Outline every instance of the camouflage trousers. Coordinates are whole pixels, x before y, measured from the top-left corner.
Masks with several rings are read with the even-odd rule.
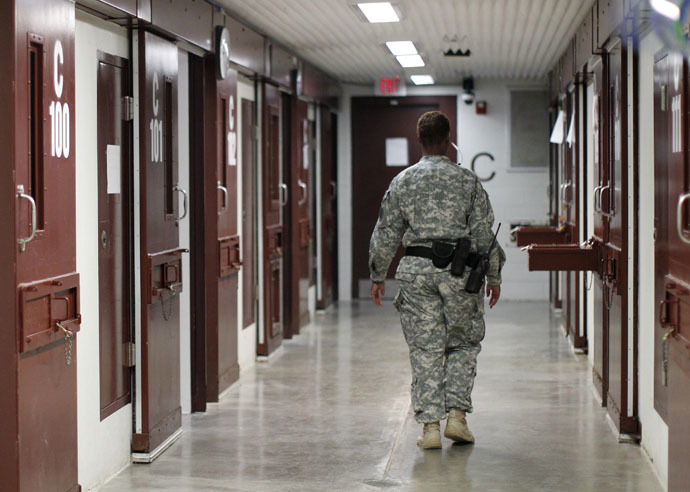
[[[470,413],[472,409],[471,394],[476,374],[477,358],[485,332],[483,299],[482,294],[468,294],[464,289],[467,273],[462,277],[455,277],[446,271],[432,274],[418,274],[398,273],[396,277],[401,285],[394,304],[400,314],[403,332],[409,348],[412,373],[412,401],[416,421],[422,423],[434,422],[445,418],[450,408],[458,408]]]

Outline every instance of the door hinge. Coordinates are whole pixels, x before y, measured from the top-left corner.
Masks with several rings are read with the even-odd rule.
[[[129,96],[123,96],[122,99],[122,117],[123,121],[132,121],[134,118],[134,101],[133,97]]]
[[[134,367],[136,364],[136,344],[129,342],[124,343],[124,361],[123,365],[126,367]]]

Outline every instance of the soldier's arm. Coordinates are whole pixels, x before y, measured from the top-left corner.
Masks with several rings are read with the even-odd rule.
[[[391,184],[382,201],[379,213],[379,217],[371,237],[369,251],[369,261],[370,277],[373,282],[381,282],[385,280],[388,269],[405,231],[405,225],[396,194],[396,178]]]
[[[506,260],[506,256],[504,251],[498,242],[497,242],[492,250],[490,254],[490,262],[489,269],[487,273],[487,284],[493,286],[500,285],[502,282],[501,271]]]

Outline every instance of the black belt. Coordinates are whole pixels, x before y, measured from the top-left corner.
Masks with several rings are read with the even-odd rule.
[[[409,256],[418,257],[429,259],[433,259],[433,255],[432,248],[423,246],[410,246],[405,249],[405,256]],[[465,262],[465,264],[471,268],[474,268],[480,259],[480,255],[476,253],[470,253]]]

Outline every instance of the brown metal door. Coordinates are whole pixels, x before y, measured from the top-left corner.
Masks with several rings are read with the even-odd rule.
[[[655,165],[656,191],[655,212],[656,246],[656,297],[658,301],[659,316],[655,339],[659,358],[655,362],[661,377],[654,380],[660,387],[655,389],[655,403],[663,405],[666,398],[665,418],[669,428],[669,490],[684,490],[690,480],[690,471],[687,466],[687,458],[690,454],[690,430],[687,425],[690,414],[690,267],[688,260],[690,256],[690,165],[688,161],[688,105],[687,62],[679,55],[657,57],[655,69]]]
[[[608,92],[605,77],[608,57],[605,53],[593,71],[593,99],[592,103],[593,137],[593,163],[595,188],[593,192],[594,198],[594,240],[604,244],[608,239],[608,219],[602,212],[602,190],[607,183],[608,175],[607,167],[608,137]],[[608,377],[608,345],[609,341],[608,332],[608,312],[604,305],[604,284],[600,275],[593,275],[592,282],[592,294],[594,298],[595,313],[592,334],[594,339],[593,350],[593,382],[602,402],[602,406],[606,405],[609,384]]]
[[[242,200],[242,271],[243,293],[243,329],[256,322],[257,290],[256,241],[256,226],[257,220],[256,201],[256,125],[255,110],[256,106],[254,102],[246,99],[242,99],[242,127],[241,131],[242,143],[242,187],[243,191]]]
[[[679,166],[678,161],[683,161],[684,156],[672,147],[672,135],[670,129],[673,118],[677,117],[668,105],[671,100],[681,101],[680,107],[685,106],[684,91],[685,77],[680,78],[678,87],[670,83],[671,66],[675,67],[684,65],[682,58],[663,52],[656,56],[654,70],[654,119],[655,190],[654,230],[655,246],[655,306],[659,306],[665,299],[665,277],[669,271],[668,258],[668,243],[672,216],[669,216],[669,184],[668,175],[669,165]],[[668,340],[664,338],[665,331],[661,324],[661,318],[657,318],[654,340],[654,407],[663,419],[668,423]]]
[[[554,229],[560,230],[560,202],[560,184],[559,177],[561,173],[559,164],[560,146],[559,144],[550,143],[549,182],[550,211],[551,223]],[[557,271],[549,271],[549,280],[550,300],[555,308],[562,308],[562,302],[561,287],[559,281],[560,273]],[[551,119],[549,127],[551,128],[555,125],[558,113],[558,104],[552,107]]]
[[[130,393],[131,377],[129,344],[130,340],[130,263],[129,204],[131,200],[129,186],[129,128],[131,124],[123,112],[123,103],[127,94],[128,60],[99,52],[97,81],[98,135],[98,194],[99,236],[93,239],[98,242],[99,260],[99,333],[100,355],[100,412],[102,420],[131,401]]]
[[[304,101],[294,97],[288,99],[291,108],[290,143],[291,159],[285,163],[285,175],[289,190],[289,197],[285,220],[290,252],[286,254],[286,260],[289,264],[285,271],[286,281],[286,306],[285,329],[284,338],[289,338],[299,333],[300,327],[309,323],[308,298],[308,290],[311,282],[312,264],[312,204],[313,194],[311,194],[313,149],[312,124],[308,118],[308,104]]]
[[[14,249],[2,252],[15,258],[16,274],[16,288],[18,315],[13,331],[19,337],[11,344],[17,365],[16,392],[3,397],[17,402],[16,413],[2,418],[17,423],[17,434],[10,439],[18,445],[18,462],[13,462],[12,476],[3,477],[3,490],[40,491],[50,490],[69,491],[77,490],[77,350],[76,333],[79,329],[79,277],[76,273],[75,210],[75,104],[74,39],[75,20],[74,3],[67,0],[48,1],[26,0],[15,5],[12,19],[5,19],[5,29],[14,29],[14,51],[6,58],[5,69],[10,72],[16,70],[12,87],[6,89],[14,93],[14,108],[5,107],[14,117],[14,143],[5,142],[8,158],[13,160],[15,224],[4,224],[13,235]]]
[[[324,309],[334,302],[335,298],[337,273],[337,206],[336,202],[337,190],[336,182],[337,176],[337,161],[335,131],[336,118],[327,106],[321,106],[319,110],[321,158],[321,178],[320,182],[321,194],[320,250],[322,273],[318,287],[318,308]]]
[[[218,401],[219,394],[226,389],[239,378],[237,330],[238,306],[238,274],[241,263],[237,225],[237,157],[236,148],[237,136],[236,113],[237,91],[237,72],[228,69],[226,79],[216,80],[215,57],[209,56],[206,61],[210,109],[215,125],[211,128],[205,128],[206,132],[215,132],[215,152],[210,155],[216,162],[217,192],[217,211],[218,271],[217,275],[218,289],[218,325],[208,327],[206,348],[207,358],[207,401]]]
[[[257,350],[260,355],[268,355],[280,346],[283,336],[283,306],[282,302],[283,274],[283,237],[282,208],[287,202],[287,185],[282,182],[281,169],[282,156],[281,141],[282,126],[281,109],[281,97],[278,88],[264,81],[262,85],[262,102],[263,106],[262,123],[262,170],[264,278],[264,309],[263,326],[260,330]]]
[[[409,154],[408,165],[414,165],[421,157],[421,146],[417,143],[416,124],[418,119],[425,111],[440,110],[447,115],[451,124],[451,140],[456,133],[456,116],[457,98],[442,96],[430,97],[406,97],[393,99],[378,97],[354,97],[352,101],[353,217],[353,295],[356,299],[360,295],[359,282],[369,283],[368,255],[369,241],[378,216],[378,210],[383,196],[391,181],[404,167],[386,166],[386,138],[406,138]],[[399,259],[399,252],[389,268],[389,278],[393,275]],[[456,151],[450,150],[450,160],[456,159]]]
[[[572,117],[569,124],[572,125],[570,142],[568,151],[570,161],[568,178],[564,193],[567,207],[566,222],[573,242],[577,243],[579,239],[583,225],[580,220],[580,210],[584,205],[580,199],[580,133],[582,84],[577,83],[569,96],[570,113]],[[583,302],[582,288],[580,280],[580,274],[575,272],[569,272],[568,276],[569,326],[569,337],[574,348],[583,349],[587,347],[586,331],[583,326],[585,322],[580,315]]]
[[[566,94],[565,104],[566,110],[567,140],[563,147],[564,154],[562,179],[560,191],[561,199],[561,226],[568,230],[572,241],[578,237],[578,218],[576,205],[577,189],[577,138],[575,126],[576,116],[576,89]],[[578,273],[569,271],[562,274],[565,283],[563,313],[565,330],[568,337],[572,339],[574,346],[577,329],[577,281]]]
[[[137,341],[141,349],[141,386],[138,390],[142,407],[141,432],[134,433],[132,445],[134,451],[148,453],[152,451],[181,427],[179,336],[180,325],[179,294],[183,286],[178,222],[186,215],[186,192],[177,185],[177,60],[178,54],[176,45],[144,31],[139,37],[140,87],[140,147],[141,265],[142,318],[141,339]],[[183,211],[178,205],[180,193],[184,198]]]
[[[608,175],[607,183],[600,192],[602,213],[607,219],[605,226],[608,230],[608,240],[602,270],[604,274],[604,316],[608,318],[608,360],[609,374],[607,406],[609,412],[622,434],[638,433],[635,370],[630,370],[630,365],[636,366],[635,348],[628,329],[628,294],[627,289],[628,259],[628,227],[627,104],[627,77],[628,71],[626,47],[619,39],[607,55],[608,125],[607,171]]]

